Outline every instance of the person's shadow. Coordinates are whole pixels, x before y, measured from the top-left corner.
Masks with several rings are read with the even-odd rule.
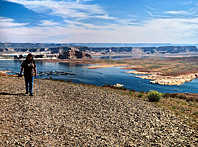
[[[12,95],[21,96],[25,96],[25,94],[23,93],[12,93],[0,92],[0,95]]]

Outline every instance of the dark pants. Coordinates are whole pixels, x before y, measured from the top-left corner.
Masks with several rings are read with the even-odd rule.
[[[25,80],[26,92],[30,91],[28,92],[32,93],[33,89],[33,85],[34,77],[28,76],[24,78],[26,79]]]

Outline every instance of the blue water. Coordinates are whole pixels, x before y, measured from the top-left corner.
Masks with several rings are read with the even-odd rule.
[[[89,65],[80,64],[68,63],[53,63],[41,61],[36,61],[37,69],[38,73],[40,71],[58,71],[71,72],[77,74],[75,75],[64,75],[52,76],[54,75],[46,76],[38,76],[35,78],[46,79],[44,78],[49,78],[50,76],[54,79],[62,79],[66,81],[68,80],[72,80],[72,82],[77,83],[92,84],[90,85],[103,86],[104,84],[108,84],[113,85],[117,83],[124,84],[124,88],[125,87],[130,90],[133,89],[136,91],[143,91],[156,90],[160,92],[167,93],[186,93],[184,92],[193,93],[198,93],[198,79],[194,79],[193,81],[185,83],[179,86],[172,86],[164,85],[152,84],[148,82],[151,80],[139,79],[141,78],[136,78],[134,74],[124,73],[129,70],[121,69],[120,68],[122,67],[112,67],[108,68],[92,69],[84,68],[84,66],[91,66]],[[9,74],[13,74],[17,72],[20,72],[20,66],[22,62],[23,61],[4,60],[0,60],[0,70],[7,70],[12,72]],[[177,89],[177,91],[174,90]]]

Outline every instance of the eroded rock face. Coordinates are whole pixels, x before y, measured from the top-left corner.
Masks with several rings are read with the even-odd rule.
[[[197,76],[198,74],[197,73],[193,74],[189,74],[177,76],[178,77],[172,76],[168,76],[158,75],[154,74],[146,76],[135,76],[143,79],[151,79],[154,81],[150,81],[150,83],[164,85],[180,85],[186,82],[189,82],[193,80],[194,79],[198,78]]]
[[[91,59],[92,58],[91,55],[88,54],[83,51],[81,51],[77,48],[73,47],[71,48],[62,54],[59,55],[58,58],[63,59],[83,59],[87,58]]]

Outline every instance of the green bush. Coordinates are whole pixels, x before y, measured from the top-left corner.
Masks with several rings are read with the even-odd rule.
[[[139,93],[138,96],[138,97],[142,97],[143,95],[143,93]]]
[[[149,100],[149,102],[159,102],[162,97],[163,94],[158,92],[159,91],[150,90],[150,91],[147,96]]]
[[[133,89],[129,91],[134,92],[136,91]]]

